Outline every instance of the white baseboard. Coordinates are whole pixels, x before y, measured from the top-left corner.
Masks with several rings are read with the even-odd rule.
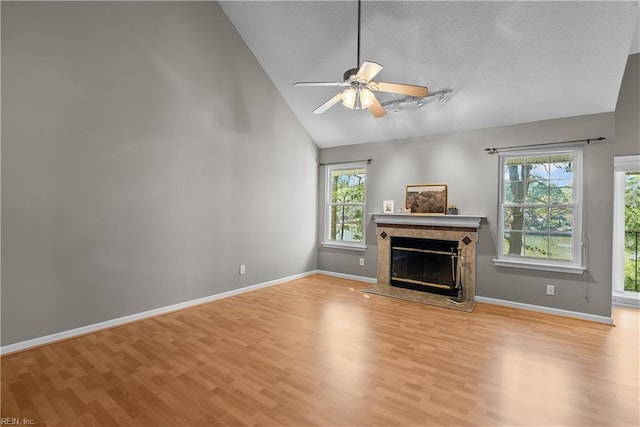
[[[614,294],[612,297],[612,304],[617,305],[623,306],[627,307],[640,308],[640,299],[631,297],[629,297],[622,295],[618,295]]]
[[[276,285],[312,275],[318,273],[314,270],[249,286],[220,293],[175,304],[117,318],[81,327],[7,345],[0,347],[0,355],[4,355],[55,342],[133,322],[139,320],[171,312],[206,303],[259,289]]]
[[[373,283],[373,284],[377,283],[377,278],[373,278],[362,276],[353,275],[347,274],[328,271],[322,270],[316,270],[316,273],[319,274],[335,277],[352,280],[357,281],[368,283]]]
[[[481,303],[491,304],[532,311],[567,317],[575,318],[600,323],[613,325],[613,319],[610,317],[595,315],[584,313],[541,306],[491,298],[479,296],[475,296],[475,301]]]

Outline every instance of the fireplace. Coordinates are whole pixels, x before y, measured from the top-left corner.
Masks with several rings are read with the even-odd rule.
[[[425,239],[406,237],[391,237],[391,250],[390,285],[451,296],[457,296],[460,283],[458,247],[458,242],[449,240]]]
[[[373,217],[376,223],[377,243],[377,284],[397,286],[458,297],[462,300],[473,301],[475,293],[476,265],[476,250],[480,223],[485,215],[445,215],[433,216],[375,213]],[[456,285],[460,286],[459,293]]]

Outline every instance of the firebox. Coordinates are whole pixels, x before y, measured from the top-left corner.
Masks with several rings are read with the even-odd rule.
[[[451,296],[457,296],[461,286],[460,279],[458,245],[458,241],[425,239],[402,237],[391,237],[391,270],[390,284],[394,286]]]

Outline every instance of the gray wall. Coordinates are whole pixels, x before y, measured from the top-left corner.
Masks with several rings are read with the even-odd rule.
[[[331,162],[371,158],[367,179],[367,213],[381,212],[383,199],[395,200],[396,206],[403,206],[405,185],[425,183],[447,183],[449,192],[449,202],[457,205],[461,214],[484,214],[488,220],[481,225],[478,250],[477,285],[476,294],[481,296],[610,317],[611,296],[612,202],[614,137],[614,114],[603,114],[547,121],[401,141],[355,145],[320,150],[320,162]],[[498,158],[484,153],[484,148],[578,139],[603,136],[609,140],[605,143],[592,145],[584,149],[586,195],[586,228],[589,245],[588,273],[584,276],[511,268],[496,268],[492,261],[497,251]],[[349,251],[320,248],[318,254],[318,269],[376,278],[376,246],[375,223],[369,221],[366,240],[368,248],[365,254]],[[556,295],[552,297],[545,294],[547,283],[556,284]],[[319,201],[325,200],[321,170],[319,176]],[[429,108],[446,108],[456,102],[453,96],[446,105],[430,104]],[[358,260],[361,256],[365,256],[365,267],[359,267]],[[319,216],[323,218],[322,208],[319,204]]]
[[[615,112],[615,125],[616,139],[615,156],[636,155],[640,154],[640,53],[629,56],[627,62],[625,71],[621,85]]]
[[[212,2],[128,2],[2,3],[2,346],[20,341],[316,269],[317,149],[217,4]],[[247,275],[239,276],[238,265],[247,265]]]

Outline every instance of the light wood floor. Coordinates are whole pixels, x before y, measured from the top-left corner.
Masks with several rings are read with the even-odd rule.
[[[132,425],[136,426],[257,425],[283,425],[290,426],[423,425],[640,426],[639,351],[639,310],[616,308],[613,312],[617,327],[481,304],[470,314],[359,292],[366,284],[318,275],[3,357],[1,361],[2,417],[29,418],[40,426]]]

